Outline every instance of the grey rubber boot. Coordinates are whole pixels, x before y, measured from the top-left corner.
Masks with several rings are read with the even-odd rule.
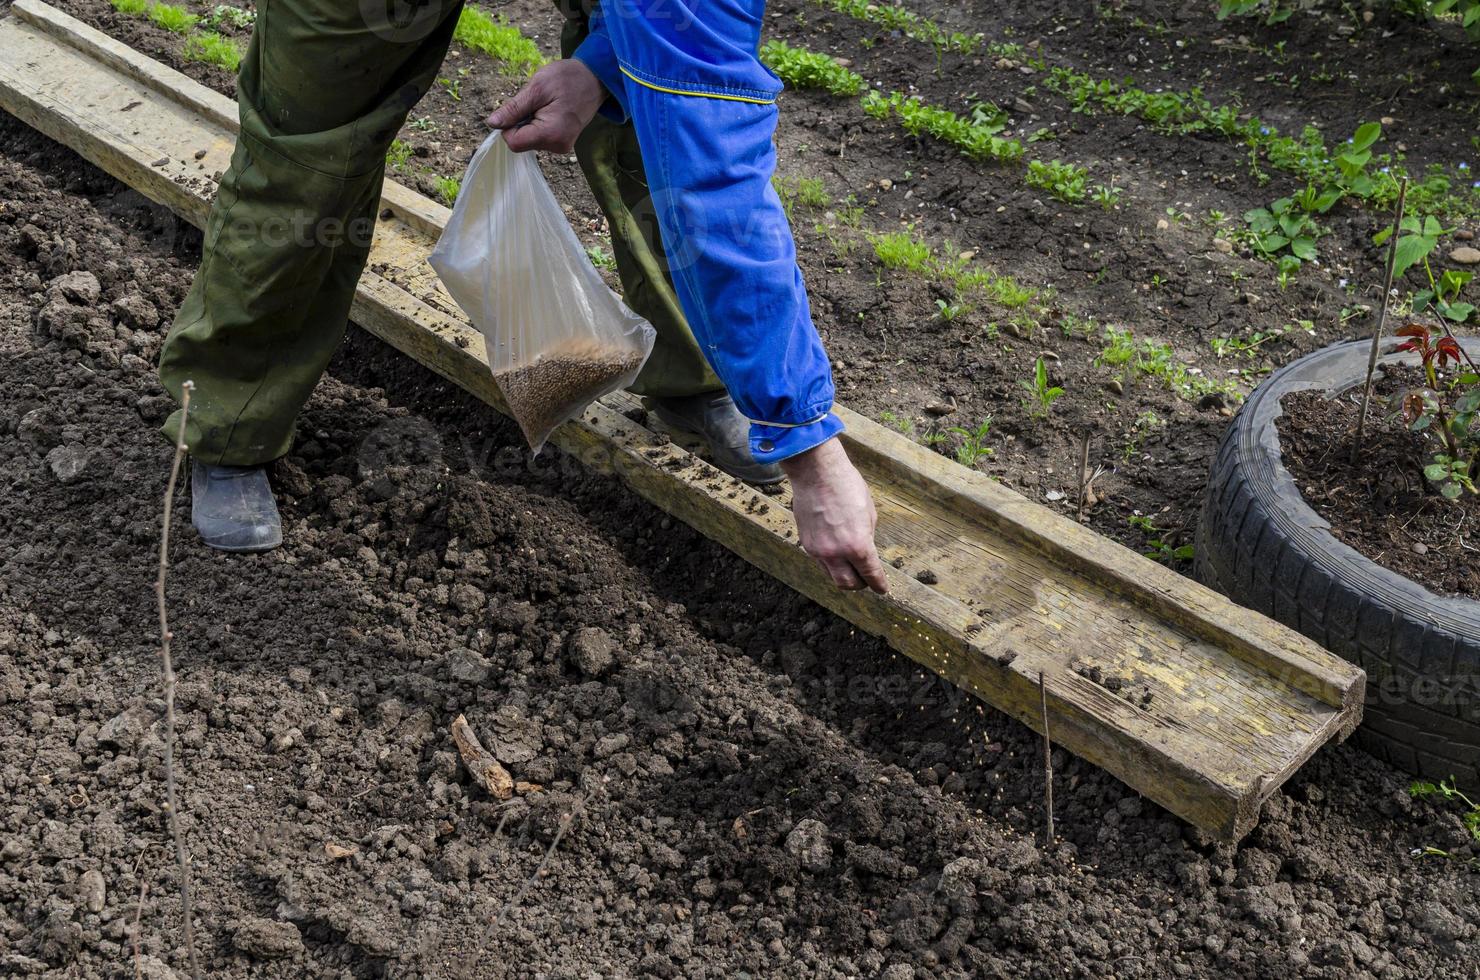
[[[728,393],[720,392],[678,397],[648,397],[645,402],[667,426],[702,437],[708,444],[713,464],[720,469],[748,483],[759,485],[775,484],[785,478],[779,465],[758,463],[751,454],[749,446],[749,422],[738,410]]]
[[[192,523],[207,546],[225,552],[258,552],[272,550],[282,543],[282,535],[280,517],[264,466],[244,467],[205,464],[192,459]]]

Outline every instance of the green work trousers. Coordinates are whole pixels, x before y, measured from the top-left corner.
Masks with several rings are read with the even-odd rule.
[[[463,0],[385,1],[384,7],[404,15],[398,21],[377,14],[372,0],[258,0],[256,27],[237,82],[241,130],[206,226],[201,264],[160,355],[160,379],[178,401],[184,381],[194,381],[186,438],[191,453],[207,464],[256,465],[279,457],[290,449],[296,419],[343,337],[355,289],[368,256],[388,150],[409,112],[434,82],[454,33]],[[577,143],[577,157],[610,227],[614,255],[628,304],[657,328],[657,344],[633,390],[645,395],[674,396],[722,390],[687,326],[672,288],[633,128],[596,118]],[[567,20],[561,43],[567,55],[584,36],[586,21],[578,0],[557,0]],[[162,428],[172,442],[180,429],[178,411]]]

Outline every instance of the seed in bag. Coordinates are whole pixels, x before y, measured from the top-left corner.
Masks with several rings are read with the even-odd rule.
[[[625,347],[607,347],[594,340],[571,341],[543,353],[533,363],[495,374],[495,379],[514,417],[531,445],[539,445],[551,430],[596,398],[610,391],[618,380],[635,373],[645,360],[646,352]]]

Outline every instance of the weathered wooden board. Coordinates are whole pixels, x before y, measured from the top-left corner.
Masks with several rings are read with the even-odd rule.
[[[1024,723],[1040,730],[1038,675],[1045,675],[1053,738],[1185,819],[1225,839],[1238,839],[1254,824],[1260,803],[1322,744],[1346,736],[1360,719],[1364,678],[1360,671],[1300,636],[842,407],[849,449],[875,492],[880,514],[879,540],[893,592],[887,597],[836,591],[797,546],[787,496],[762,496],[629,417],[633,398],[616,394],[557,431],[553,442],[594,468],[615,473],[636,492],[784,582]],[[237,112],[228,100],[35,0],[19,0],[0,24],[0,105],[197,226],[202,223],[233,146]],[[494,406],[503,404],[485,363],[483,341],[439,284],[425,259],[449,212],[398,184],[387,181],[369,269],[361,282],[352,316],[360,325]],[[914,577],[927,568],[937,581],[927,587]]]

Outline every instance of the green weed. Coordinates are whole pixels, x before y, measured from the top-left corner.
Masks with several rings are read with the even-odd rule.
[[[1461,819],[1465,827],[1476,841],[1480,841],[1480,804],[1473,800],[1457,788],[1455,778],[1451,777],[1436,783],[1425,781],[1414,781],[1408,790],[1413,798],[1442,800],[1459,804],[1462,808]]]
[[[585,251],[593,266],[600,270],[616,270],[616,259],[610,252],[599,246],[589,246]]]
[[[413,155],[413,147],[408,143],[398,138],[393,140],[386,154],[387,168],[398,170],[402,168],[409,162]]]
[[[781,200],[788,219],[792,217],[794,206],[799,205],[814,210],[819,210],[827,207],[833,203],[821,179],[809,177],[783,178],[775,174],[772,179],[772,184]]]
[[[1176,547],[1171,546],[1163,537],[1164,533],[1163,529],[1156,527],[1151,518],[1139,515],[1128,517],[1129,524],[1147,535],[1147,550],[1143,552],[1145,556],[1166,564],[1176,561],[1187,561],[1193,559],[1195,552],[1194,546],[1189,544]]]
[[[127,15],[134,16],[146,13],[148,9],[150,0],[110,0],[113,7],[120,13]]]
[[[1041,356],[1036,361],[1032,380],[1020,381],[1019,385],[1028,393],[1028,398],[1024,400],[1024,406],[1032,418],[1045,419],[1049,416],[1053,403],[1065,394],[1064,388],[1050,385],[1045,361]]]
[[[953,426],[948,431],[960,438],[960,442],[955,451],[954,458],[960,465],[975,468],[978,462],[994,454],[994,448],[985,444],[990,434],[993,419],[989,414],[975,430],[960,426]]]
[[[256,18],[255,12],[225,4],[221,4],[214,7],[203,19],[203,23],[207,26],[214,29],[224,25],[238,31],[249,31],[254,26]]]
[[[450,207],[454,205],[460,192],[460,179],[455,177],[434,176],[432,181],[437,197],[446,205]]]

